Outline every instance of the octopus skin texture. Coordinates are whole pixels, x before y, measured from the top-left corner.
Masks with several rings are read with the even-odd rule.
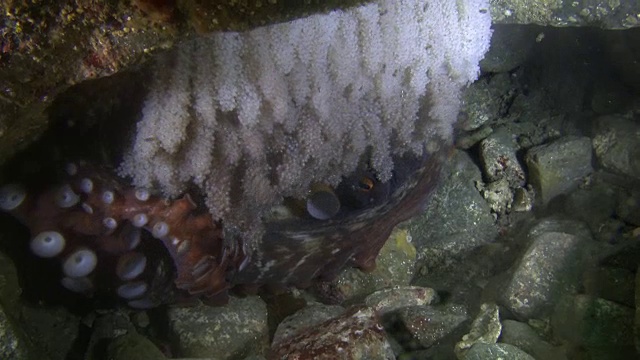
[[[174,199],[165,198],[148,189],[134,188],[112,171],[83,160],[67,163],[58,181],[43,183],[37,186],[10,183],[0,187],[0,209],[15,218],[30,231],[29,249],[38,260],[54,263],[59,271],[59,284],[71,292],[90,297],[108,297],[134,308],[151,308],[164,304],[187,303],[196,298],[213,305],[226,304],[230,289],[252,290],[262,287],[307,287],[319,280],[330,281],[346,266],[354,266],[366,271],[374,269],[377,255],[395,226],[422,211],[430,194],[438,182],[442,164],[446,161],[448,150],[444,146],[439,151],[419,159],[412,157],[399,159],[392,179],[387,183],[379,183],[371,173],[357,173],[345,178],[335,191],[340,207],[326,218],[319,219],[309,215],[280,217],[265,216],[263,236],[257,241],[251,241],[232,231],[225,231],[224,222],[214,220],[206,208],[194,201],[189,193]],[[157,251],[158,241],[167,251]]]

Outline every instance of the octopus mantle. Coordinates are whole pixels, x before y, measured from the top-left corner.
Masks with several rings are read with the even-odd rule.
[[[173,200],[158,196],[144,189],[135,189],[114,174],[81,161],[67,164],[61,181],[37,186],[10,184],[0,187],[0,209],[10,214],[27,227],[31,235],[29,250],[42,260],[59,264],[61,285],[72,292],[89,296],[108,295],[123,301],[133,308],[151,308],[162,304],[180,302],[197,297],[211,304],[226,304],[229,290],[235,287],[254,289],[261,286],[286,286],[307,287],[317,280],[332,280],[345,266],[352,265],[367,271],[374,269],[377,255],[394,227],[422,210],[439,177],[441,164],[445,161],[445,149],[395,172],[390,192],[384,199],[364,208],[342,211],[327,221],[306,217],[264,221],[264,235],[256,242],[223,231],[223,222],[214,221],[206,209],[196,204],[188,194]],[[159,240],[167,250],[163,254],[157,250]]]

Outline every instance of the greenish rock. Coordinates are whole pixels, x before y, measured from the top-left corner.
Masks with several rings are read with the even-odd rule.
[[[447,305],[425,306],[415,306],[403,308],[398,311],[398,317],[407,330],[422,347],[427,348],[437,345],[441,340],[449,335],[453,332],[463,323],[469,319],[469,316],[466,309],[463,305],[453,304],[445,304]]]
[[[640,354],[640,268],[636,272],[636,276],[635,299],[635,324],[634,328],[635,340],[636,351]]]
[[[376,268],[370,272],[364,272],[356,268],[348,267],[342,271],[336,279],[332,281],[332,286],[339,291],[344,301],[348,303],[352,303],[360,301],[370,294],[377,290],[395,286],[409,285],[415,273],[416,254],[416,250],[412,242],[412,237],[409,231],[404,228],[396,228],[392,233],[382,248],[376,260]]]
[[[30,360],[34,358],[31,349],[33,346],[21,329],[12,322],[2,308],[0,306],[0,359]],[[42,357],[43,360],[48,360],[48,357]]]
[[[507,73],[502,73],[480,79],[469,86],[469,88],[465,89],[462,96],[463,99],[459,124],[460,128],[465,131],[471,131],[476,130],[486,124],[494,122],[502,116],[501,111],[504,107],[506,102],[510,100],[509,92],[514,88]]]
[[[170,308],[167,314],[169,322],[169,336],[177,346],[180,355],[186,357],[216,357],[222,359],[240,359],[253,354],[262,354],[268,347],[268,329],[266,304],[256,295],[243,298],[231,298],[229,304],[223,307],[198,306],[185,308]]]
[[[444,173],[440,186],[435,190],[424,214],[411,220],[409,227],[413,239],[412,243],[417,247],[421,271],[416,277],[422,279],[419,284],[425,286],[436,287],[442,282],[447,280],[454,269],[458,269],[463,261],[459,260],[468,252],[492,241],[496,238],[497,233],[490,207],[478,192],[474,185],[476,181],[482,181],[480,171],[466,153],[457,152],[452,156],[449,171]]]
[[[551,0],[491,0],[491,14],[494,22],[501,23],[536,24],[540,25],[564,27],[569,26],[591,26],[612,29],[626,29],[640,25],[640,4],[636,1],[615,0],[597,1]]]
[[[149,340],[143,336],[134,332],[119,337],[110,342],[107,348],[107,359],[118,360],[162,360],[166,358],[162,352]]]
[[[465,359],[468,352],[475,344],[495,344],[499,338],[502,328],[500,321],[499,309],[497,305],[492,303],[485,303],[480,306],[480,311],[472,323],[469,331],[455,346],[454,351],[458,359]]]
[[[565,194],[578,187],[583,181],[584,177],[592,173],[592,154],[591,141],[588,137],[567,136],[547,144],[534,147],[527,152],[525,159],[529,172],[529,181],[535,189],[537,197],[542,203],[546,204],[558,195]]]
[[[593,142],[593,148],[598,161],[604,168],[615,173],[621,174],[632,177],[636,179],[640,179],[640,147],[636,145],[640,142],[640,126],[637,122],[618,115],[601,116],[595,121],[593,129],[594,133]]]
[[[640,189],[631,189],[626,193],[619,194],[619,199],[618,204],[615,211],[617,216],[626,222],[632,224],[636,226],[640,226]]]
[[[458,359],[467,360],[487,360],[491,359],[510,360],[535,360],[535,358],[517,347],[509,344],[498,343],[492,344],[479,343],[472,346],[470,350],[466,353],[464,357]]]
[[[623,268],[618,268],[598,266],[590,269],[583,274],[583,282],[584,292],[589,295],[612,301],[616,303],[630,307],[635,307],[635,273]]]
[[[588,229],[581,222],[546,219],[536,224],[529,232],[530,245],[516,264],[509,280],[499,295],[499,302],[506,307],[517,316],[524,319],[543,316],[551,311],[556,301],[562,294],[575,293],[581,284],[581,276],[587,263],[587,259],[591,249]]]
[[[561,347],[556,347],[541,338],[535,330],[528,324],[512,320],[504,320],[502,323],[502,332],[499,340],[503,343],[513,345],[530,354],[536,359],[555,360],[567,360],[567,356]]]
[[[569,341],[575,345],[583,347],[594,354],[607,354],[606,359],[633,359],[636,355],[634,340],[634,310],[610,301],[585,295],[564,296],[558,303],[551,319],[554,335],[562,339]]]
[[[52,360],[66,360],[79,334],[80,319],[62,307],[45,307],[34,305],[26,305],[22,307],[21,320],[24,325],[24,329],[33,341],[39,348],[45,351]]]
[[[19,299],[22,292],[18,279],[17,271],[13,262],[8,256],[1,252],[0,253],[0,304],[4,310],[15,315],[19,309]],[[6,237],[11,236],[7,234],[0,234],[0,243],[4,243]]]
[[[516,152],[518,149],[513,134],[505,128],[502,127],[497,129],[488,137],[480,142],[480,157],[483,167],[483,172],[486,179],[490,182],[506,179],[511,186],[522,186],[525,182],[525,175],[522,167],[517,159]]]

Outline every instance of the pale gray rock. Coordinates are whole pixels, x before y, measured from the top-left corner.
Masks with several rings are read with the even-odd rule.
[[[481,181],[481,175],[479,170],[466,153],[457,152],[452,156],[450,171],[444,173],[441,186],[435,190],[424,214],[412,220],[409,227],[420,259],[428,261],[429,272],[448,271],[457,265],[450,260],[456,255],[462,255],[482,245],[493,241],[497,235],[490,207],[478,192],[474,185],[476,181]]]
[[[365,304],[375,309],[378,314],[384,314],[398,310],[403,307],[420,306],[428,305],[437,301],[438,297],[437,293],[434,289],[416,286],[402,286],[380,290],[368,296],[365,300]]]
[[[470,131],[478,129],[484,125],[493,123],[501,117],[506,108],[506,105],[513,96],[513,87],[508,73],[503,73],[483,78],[471,84],[468,88],[464,90],[462,97],[463,102],[459,119],[458,126],[465,131]]]
[[[523,169],[518,160],[516,155],[517,147],[513,134],[505,128],[499,128],[480,143],[480,158],[482,162],[484,175],[491,182],[506,179],[513,186],[522,186],[525,182],[525,177]]]
[[[253,354],[262,354],[268,345],[267,309],[265,304],[258,296],[250,296],[245,298],[231,298],[229,304],[223,307],[200,306],[184,308],[171,308],[168,312],[170,335],[171,339],[178,345],[178,350],[183,357],[215,357],[221,359],[237,359]]]
[[[500,340],[503,343],[514,345],[537,359],[554,360],[566,360],[567,358],[562,348],[556,347],[543,340],[537,332],[528,324],[512,320],[504,320],[502,323],[503,327]]]
[[[533,186],[540,201],[545,204],[558,195],[565,194],[579,186],[583,181],[584,177],[588,175],[593,171],[591,163],[592,157],[591,140],[586,137],[567,136],[547,144],[534,147],[527,152],[525,158],[529,173],[529,181]]]
[[[414,306],[401,309],[398,312],[398,317],[405,326],[407,330],[422,347],[428,348],[438,344],[441,340],[452,333],[463,323],[470,319],[466,309],[463,305],[453,304],[445,304],[447,305],[425,306]]]
[[[590,246],[589,230],[581,223],[577,222],[547,219],[540,222],[529,231],[528,237],[530,244],[525,252],[517,262],[507,283],[499,298],[500,303],[521,318],[529,318],[543,315],[551,311],[555,302],[561,294],[574,293],[578,289]]]
[[[500,321],[499,310],[497,305],[492,303],[486,303],[481,305],[480,311],[472,323],[469,333],[463,336],[461,340],[455,346],[454,351],[458,359],[464,359],[469,350],[476,344],[495,344],[499,338],[502,328]]]
[[[640,124],[636,121],[631,120],[618,115],[611,115],[609,116],[602,116],[595,121],[594,126],[593,148],[598,161],[604,168],[615,173],[626,175],[640,180],[640,145]]]
[[[474,345],[473,345],[463,358],[458,358],[465,360],[487,360],[491,359],[510,360],[534,360],[536,359],[517,347],[509,344],[496,343],[492,344],[479,343]]]

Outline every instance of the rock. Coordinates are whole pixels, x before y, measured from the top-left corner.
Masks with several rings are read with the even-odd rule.
[[[469,86],[463,93],[462,97],[463,99],[459,125],[461,130],[468,131],[476,130],[486,124],[494,122],[500,118],[512,97],[514,96],[510,79],[508,73],[502,73],[480,79]]]
[[[438,300],[438,296],[435,290],[428,288],[413,286],[405,286],[403,287],[397,287],[380,290],[368,296],[365,300],[365,304],[375,309],[378,314],[385,314],[399,309],[404,307],[415,306],[422,306],[431,304]]]
[[[535,330],[525,323],[512,320],[505,320],[501,323],[503,327],[500,340],[503,343],[514,345],[537,359],[554,360],[565,360],[568,358],[564,353],[563,349],[554,347],[539,336]]]
[[[579,287],[590,239],[588,229],[581,223],[577,222],[548,219],[540,222],[529,231],[528,237],[531,241],[530,245],[515,266],[510,279],[499,297],[501,303],[516,315],[524,319],[541,316],[552,310],[556,300],[561,294],[574,293]]]
[[[619,304],[631,307],[635,307],[635,274],[627,269],[620,268],[604,267],[600,266],[595,268],[590,269],[584,273],[583,279],[584,292],[589,295],[615,302]]]
[[[500,322],[498,305],[494,304],[486,303],[481,305],[480,311],[476,318],[473,321],[469,333],[463,336],[461,341],[458,342],[455,346],[454,351],[458,359],[465,359],[468,351],[476,344],[495,344],[499,337],[501,332],[502,326]]]
[[[441,340],[456,330],[461,324],[469,319],[465,306],[454,304],[448,304],[440,306],[413,306],[400,309],[398,317],[415,340],[424,348],[428,348],[438,344]]]
[[[91,321],[91,319],[86,319],[87,325],[91,325],[93,329],[84,359],[87,360],[101,360],[104,356],[105,346],[117,338],[129,334],[136,333],[134,325],[130,322],[128,314],[121,310],[105,311],[100,314],[96,314],[97,317]]]
[[[504,214],[510,210],[514,201],[514,194],[506,178],[505,178],[486,184],[480,183],[476,183],[476,187],[491,208],[492,211],[497,214]]]
[[[252,354],[261,354],[268,346],[267,308],[264,302],[258,296],[251,296],[244,298],[231,298],[229,304],[223,307],[198,306],[186,308],[169,308],[168,313],[170,337],[178,347],[181,356],[190,357],[210,357],[214,356],[220,359],[239,359]]]
[[[458,358],[465,360],[485,360],[489,359],[512,360],[534,360],[536,359],[517,347],[509,344],[504,344],[500,343],[492,344],[479,343],[472,346],[463,358]]]
[[[616,210],[616,215],[626,222],[636,226],[640,226],[640,189],[632,189],[628,192],[624,192],[619,195],[620,198]]]
[[[491,5],[491,14],[493,23],[514,24],[533,24],[562,27],[573,26],[591,26],[609,29],[623,29],[638,26],[640,22],[635,14],[640,13],[640,4],[632,1],[584,2],[577,2],[570,0],[541,1],[535,0],[492,0]]]
[[[409,227],[413,240],[413,244],[417,247],[422,272],[417,277],[424,278],[428,286],[433,287],[434,282],[439,283],[437,275],[441,273],[448,274],[460,264],[453,259],[460,259],[465,254],[482,245],[493,241],[497,235],[497,230],[494,226],[494,220],[488,205],[475,188],[474,183],[481,180],[481,175],[477,167],[466,153],[458,152],[451,159],[451,168],[449,173],[443,175],[441,186],[435,190],[424,214],[411,220]]]
[[[636,179],[640,179],[640,147],[636,145],[640,142],[640,123],[630,120],[618,115],[600,116],[594,123],[594,130],[593,147],[599,163],[608,170],[620,174],[630,176]]]
[[[524,185],[525,181],[525,177],[524,172],[516,156],[517,147],[512,133],[505,128],[499,128],[480,143],[480,157],[483,167],[483,172],[486,178],[491,182],[506,179],[511,186],[515,187]]]
[[[640,354],[640,268],[636,272],[636,276],[635,299],[635,327],[634,327],[636,351]]]
[[[505,73],[505,74],[519,66],[529,57],[536,42],[537,29],[530,27],[495,24],[493,27],[493,33],[490,48],[481,61],[480,66],[483,72]]]
[[[390,287],[408,285],[412,279],[415,272],[416,250],[412,242],[412,237],[407,229],[399,228],[392,232],[388,240],[382,248],[376,260],[376,268],[371,272],[367,273],[355,268],[349,267],[342,271],[340,274],[329,286],[339,293],[341,300],[347,302],[355,302],[360,301],[370,294],[377,290]]]
[[[616,236],[620,233],[619,228],[622,224],[618,219],[614,219],[614,215],[616,211],[617,200],[616,191],[611,185],[602,181],[599,176],[592,176],[588,185],[577,189],[568,195],[564,204],[564,212],[573,218],[585,222],[589,227],[592,233],[596,239],[604,242],[613,242]]]
[[[551,319],[554,335],[571,342],[575,345],[583,347],[592,354],[592,358],[623,359],[630,359],[635,358],[636,354],[633,331],[634,325],[634,309],[606,300],[585,295],[564,296],[558,303]]]
[[[349,310],[340,317],[329,320],[300,332],[273,346],[269,358],[276,359],[286,358],[291,359],[337,359],[354,360],[358,359],[383,360],[396,359],[375,311],[370,307],[356,307]]]
[[[331,319],[336,318],[346,311],[342,306],[333,305],[316,304],[310,305],[287,317],[279,324],[274,334],[272,343],[277,344],[298,333],[304,330]]]
[[[585,177],[593,171],[591,164],[592,158],[591,140],[586,137],[567,136],[545,145],[536,146],[528,151],[525,158],[529,173],[529,181],[533,186],[540,201],[545,204],[558,195],[567,193],[580,185]]]
[[[36,305],[26,305],[22,307],[22,314],[21,321],[24,325],[25,330],[33,341],[41,349],[47,353],[48,357],[54,360],[63,360],[67,359],[79,335],[80,318],[68,312],[65,308],[59,307],[44,307]]]
[[[45,360],[49,360],[49,357],[34,357],[33,351],[31,350],[33,346],[21,329],[13,323],[1,307],[0,308],[0,358],[3,359],[28,360],[37,358]]]
[[[107,359],[120,360],[161,360],[166,358],[162,352],[148,339],[134,332],[120,336],[112,341],[111,341],[107,347],[106,356]]]

